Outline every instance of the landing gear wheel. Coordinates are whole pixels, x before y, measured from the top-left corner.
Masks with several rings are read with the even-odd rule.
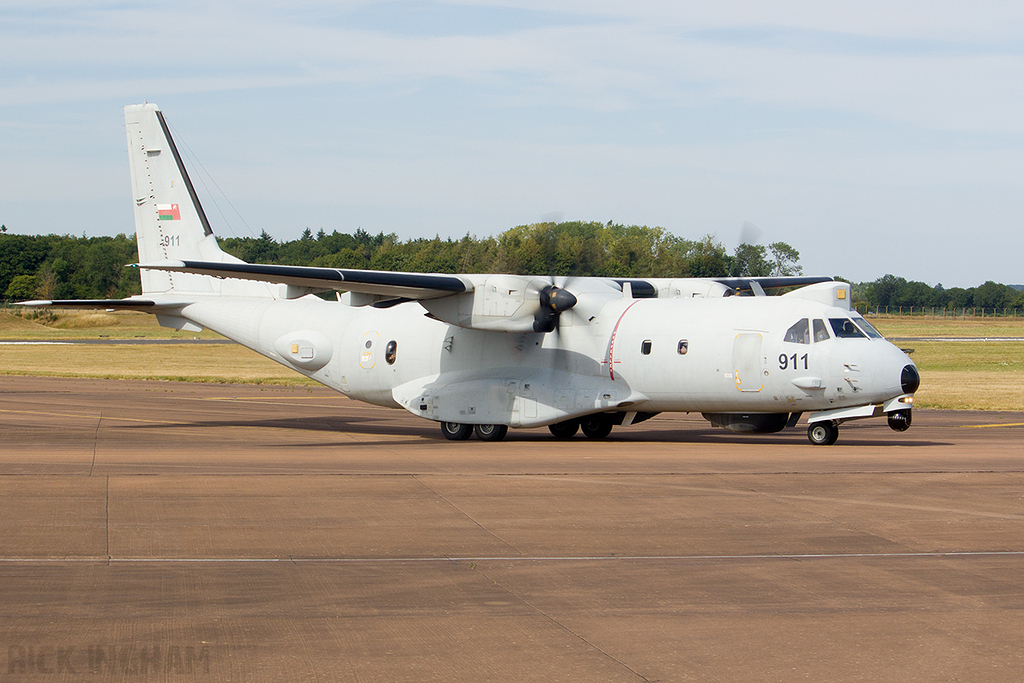
[[[505,437],[508,431],[508,426],[504,425],[484,424],[477,424],[474,429],[478,438],[483,441],[500,441]]]
[[[899,411],[895,411],[888,414],[888,426],[895,431],[905,431],[910,428],[912,421],[912,414],[910,410],[903,410]]]
[[[580,428],[580,424],[579,420],[569,420],[552,424],[547,427],[552,435],[557,439],[568,439],[574,436]]]
[[[473,425],[450,422],[441,422],[441,432],[446,439],[455,441],[468,439],[473,432]]]
[[[609,435],[613,426],[610,416],[603,414],[597,414],[584,417],[580,420],[580,426],[585,436],[592,439],[603,439]]]
[[[838,426],[835,422],[827,421],[825,422],[817,422],[809,425],[807,433],[809,441],[815,445],[832,445],[837,441],[839,432]]]

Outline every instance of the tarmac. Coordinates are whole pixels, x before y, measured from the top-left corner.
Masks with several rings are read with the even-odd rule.
[[[503,443],[445,441],[436,425],[400,411],[367,406],[325,389],[1,376],[0,386],[0,680],[51,681],[1021,681],[1024,675],[1024,414],[916,410],[910,431],[893,433],[881,419],[846,423],[834,447],[810,446],[803,425],[776,435],[739,435],[713,428],[698,415],[667,415],[614,431],[606,441],[554,441],[545,430],[512,431]]]

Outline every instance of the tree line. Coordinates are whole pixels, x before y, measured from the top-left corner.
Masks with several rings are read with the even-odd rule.
[[[424,238],[401,240],[394,234],[371,234],[361,229],[352,234],[305,230],[297,240],[279,242],[264,231],[259,237],[218,238],[222,249],[248,262],[414,272],[463,273],[502,273],[571,276],[641,277],[702,277],[800,275],[799,251],[787,243],[741,244],[731,253],[710,235],[695,240],[679,237],[659,227],[592,222],[563,222],[520,225],[494,237]],[[36,236],[12,235],[0,230],[0,292],[6,300],[94,298],[120,298],[141,292],[137,270],[122,267],[138,260],[134,235],[119,234],[113,237]],[[1024,294],[1005,286],[990,282],[972,289],[942,289],[888,275],[874,282],[854,285],[854,300],[871,306],[1024,307]]]
[[[862,311],[866,306],[875,309],[901,310],[905,312],[912,309],[923,311],[929,309],[975,309],[999,311],[1003,309],[1024,309],[1024,289],[1021,285],[1011,286],[989,281],[972,288],[944,288],[941,283],[933,286],[917,281],[909,281],[901,277],[888,274],[872,282],[853,285],[853,299]]]

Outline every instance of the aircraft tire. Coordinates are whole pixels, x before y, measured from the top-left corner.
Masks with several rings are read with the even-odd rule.
[[[478,438],[483,441],[500,441],[506,437],[508,430],[508,426],[504,425],[484,424],[478,424],[473,428]]]
[[[830,421],[812,423],[808,427],[807,434],[810,442],[815,445],[832,445],[837,442],[839,431],[838,425]]]
[[[610,416],[603,414],[596,414],[582,418],[580,422],[581,429],[586,437],[592,439],[602,439],[607,437],[610,433],[613,426]]]
[[[450,422],[441,422],[441,432],[446,439],[456,441],[467,439],[473,434],[473,425]]]
[[[579,430],[581,421],[572,419],[549,425],[548,428],[552,435],[557,439],[567,439],[572,438]]]

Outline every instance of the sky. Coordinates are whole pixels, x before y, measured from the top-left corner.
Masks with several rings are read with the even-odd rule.
[[[265,231],[280,241],[296,239],[304,229],[396,233],[400,238],[485,236],[544,220],[579,220],[657,226],[688,240],[711,234],[731,251],[741,239],[789,243],[800,251],[804,273],[870,281],[888,273],[945,287],[1024,282],[1024,2],[896,0],[825,3],[813,0],[699,2],[595,0],[320,2],[293,0],[138,2],[134,1],[0,0],[0,220],[12,233],[109,235],[134,232],[122,106],[149,100],[163,109],[218,235],[245,237]]]

